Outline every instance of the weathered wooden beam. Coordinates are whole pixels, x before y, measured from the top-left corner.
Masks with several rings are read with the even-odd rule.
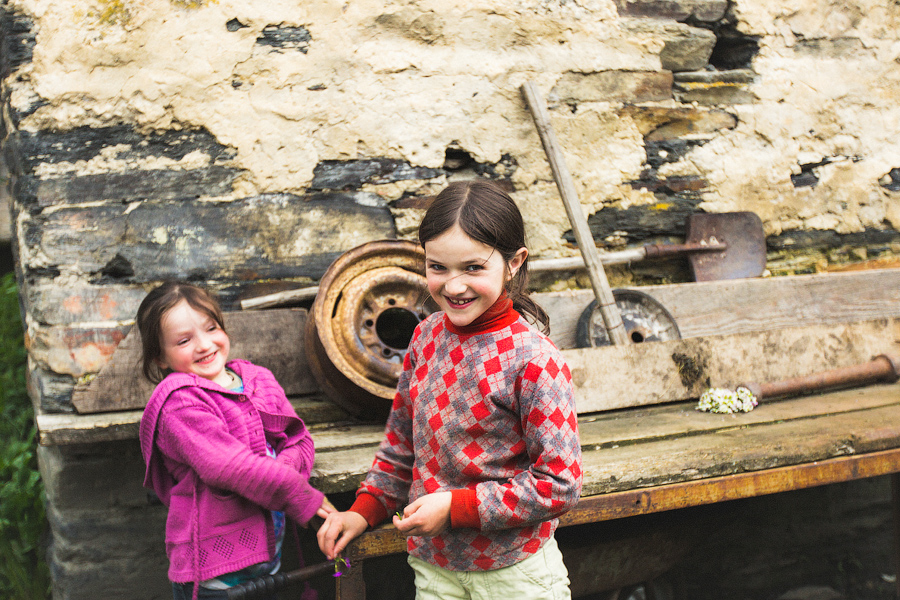
[[[60,446],[80,444],[90,444],[124,440],[137,440],[139,424],[143,410],[124,411],[97,413],[84,415],[67,413],[37,413],[36,418],[40,444],[44,446]],[[290,398],[291,404],[307,425],[313,429],[320,424],[327,423],[346,422],[350,417],[335,404],[323,398],[305,396],[298,398]],[[316,433],[315,437],[317,451],[328,447],[327,434]],[[383,428],[379,428],[379,435],[383,435]]]
[[[822,324],[829,324],[900,317],[900,269],[883,269],[861,272],[852,272],[648,286],[633,288],[650,295],[664,306],[673,316],[684,338],[729,334]],[[593,297],[590,289],[534,294],[535,299],[551,316],[551,337],[559,348],[574,348],[578,319]]]
[[[746,381],[773,381],[866,362],[879,354],[894,353],[900,348],[900,318],[852,323],[783,328],[777,330],[702,337],[660,342],[596,348],[563,350],[575,384],[578,414],[698,398],[709,387],[734,388]]]
[[[307,366],[303,341],[305,322],[307,311],[302,309],[281,309],[263,312],[225,312],[225,325],[232,340],[231,357],[246,359],[271,369],[288,395],[310,394],[319,390]],[[140,374],[140,337],[134,327],[122,341],[111,359],[89,383],[77,385],[73,393],[72,402],[78,413],[90,413],[127,410],[143,408],[154,386]]]
[[[818,462],[652,487],[583,497],[575,508],[560,518],[560,527],[573,526],[741,499],[895,473],[900,472],[900,448],[860,455],[835,458]],[[351,561],[372,558],[406,552],[406,539],[393,526],[385,525],[368,532],[351,542],[346,552]]]

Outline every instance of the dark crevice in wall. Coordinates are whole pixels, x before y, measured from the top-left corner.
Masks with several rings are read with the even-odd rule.
[[[466,151],[458,148],[448,148],[445,152],[445,160],[442,168],[451,172],[461,171],[471,167],[476,162],[471,155]]]
[[[842,157],[828,157],[816,163],[808,163],[800,165],[800,173],[795,174],[791,174],[791,181],[795,188],[804,187],[813,187],[817,185],[819,178],[815,171],[819,167],[836,162],[844,161],[849,159],[853,162],[858,162],[863,159],[857,156],[849,157],[840,156]]]
[[[671,195],[682,195],[701,191],[707,187],[707,181],[703,178],[696,176],[680,176],[659,178],[658,169],[664,164],[676,162],[689,153],[693,148],[703,145],[707,140],[696,140],[671,139],[658,141],[645,142],[646,162],[647,167],[642,172],[639,179],[626,182],[634,189],[646,189],[655,193],[660,200],[665,200]]]
[[[127,282],[135,273],[134,268],[130,261],[118,252],[104,267],[99,273],[93,274],[100,277],[95,277],[94,283],[106,283]]]
[[[239,30],[248,26],[244,24],[236,18],[233,18],[226,23],[226,27],[227,31],[231,32],[235,32]]]
[[[709,65],[719,70],[752,69],[752,63],[759,50],[759,37],[747,35],[739,31],[731,19],[725,19],[717,23],[705,26],[715,33],[717,40],[713,48],[709,61]],[[696,26],[704,26],[702,23]]]
[[[881,187],[894,192],[900,191],[900,168],[893,168],[881,181]]]

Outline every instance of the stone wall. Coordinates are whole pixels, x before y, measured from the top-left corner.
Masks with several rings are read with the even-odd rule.
[[[900,123],[900,4],[892,0],[545,0],[356,2],[257,0],[4,0],[0,6],[0,67],[5,166],[10,178],[13,248],[27,327],[31,392],[37,411],[72,413],[71,390],[103,367],[132,324],[136,306],[148,288],[165,277],[187,278],[218,290],[227,310],[255,293],[314,284],[336,256],[368,240],[412,236],[424,205],[450,180],[483,175],[501,182],[517,199],[526,217],[532,256],[548,258],[577,253],[544,153],[518,87],[532,79],[541,87],[598,246],[608,249],[683,236],[686,216],[695,212],[754,211],[764,220],[771,272],[808,272],[839,263],[900,255],[900,153],[895,139]],[[76,448],[41,448],[54,540],[52,554],[57,598],[94,598],[98,578],[121,585],[123,597],[165,597],[141,579],[158,580],[163,569],[158,553],[135,559],[158,540],[159,512],[131,486],[137,455],[100,444]],[[662,265],[639,276],[669,282],[684,274]],[[129,477],[128,490],[107,489],[109,471]],[[619,269],[616,280],[633,281],[636,269]]]
[[[145,2],[8,0],[4,6],[3,46],[5,153],[11,175],[16,248],[39,404],[49,410],[67,410],[68,385],[99,370],[120,340],[147,285],[173,275],[219,288],[229,304],[263,280],[308,286],[342,252],[370,239],[411,236],[425,203],[450,179],[483,175],[503,182],[524,208],[533,257],[574,254],[571,232],[535,130],[518,88],[525,80],[536,80],[546,97],[597,244],[606,248],[683,236],[685,216],[696,211],[754,210],[764,222],[773,270],[810,271],[828,262],[900,254],[900,155],[892,138],[900,119],[897,23],[900,9],[895,2],[728,2],[724,0],[528,2],[308,3],[159,0]],[[790,261],[797,252],[813,255],[812,265]]]

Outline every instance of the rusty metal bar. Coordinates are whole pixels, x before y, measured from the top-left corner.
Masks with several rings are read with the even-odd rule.
[[[798,377],[772,382],[761,383],[753,382],[741,384],[752,392],[758,399],[765,399],[816,392],[834,388],[859,386],[882,382],[896,382],[900,376],[900,357],[883,354],[869,362]]]
[[[263,596],[271,596],[284,587],[301,583],[320,575],[334,571],[335,560],[322,563],[287,572],[281,572],[256,578],[245,583],[229,588],[226,592],[227,600],[249,600]]]

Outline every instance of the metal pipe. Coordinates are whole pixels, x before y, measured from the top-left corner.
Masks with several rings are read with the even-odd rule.
[[[900,379],[900,357],[882,354],[869,362],[798,377],[765,383],[749,382],[738,386],[748,388],[759,400],[814,392],[834,388],[850,387],[881,382],[893,383]]]

